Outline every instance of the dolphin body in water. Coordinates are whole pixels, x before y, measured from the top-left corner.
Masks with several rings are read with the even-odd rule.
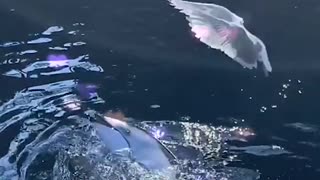
[[[150,172],[154,172],[165,173],[165,176],[169,179],[175,179],[176,173],[172,167],[172,160],[176,159],[173,153],[165,147],[162,143],[142,129],[130,125],[125,121],[106,116],[102,116],[98,115],[93,123],[93,125],[95,128],[98,136],[106,146],[109,152],[115,155],[128,156],[132,158],[132,160],[136,162]]]

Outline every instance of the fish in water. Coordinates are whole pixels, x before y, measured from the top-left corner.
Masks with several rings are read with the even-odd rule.
[[[266,48],[263,42],[257,37],[248,31],[244,26],[244,20],[226,8],[222,6],[207,3],[191,2],[180,0],[168,0],[172,5],[182,13],[185,14],[191,28],[191,30],[199,40],[214,49],[220,50],[235,61],[241,64],[242,66],[250,69],[257,68],[258,62],[262,62],[263,69],[265,74],[268,75],[272,70],[271,64],[270,64]]]

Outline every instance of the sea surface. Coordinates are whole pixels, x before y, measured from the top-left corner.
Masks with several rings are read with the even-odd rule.
[[[155,175],[144,176],[146,172],[133,164],[118,167],[117,162],[97,158],[102,144],[93,134],[89,119],[92,112],[102,113],[108,110],[117,109],[123,111],[127,116],[136,120],[138,126],[149,131],[161,131],[159,139],[179,158],[176,168],[180,179],[226,180],[276,179],[283,180],[320,180],[320,102],[320,61],[319,57],[320,47],[320,2],[315,0],[209,0],[200,2],[213,3],[226,7],[243,18],[245,27],[265,43],[273,70],[267,78],[260,69],[254,70],[245,69],[218,50],[212,49],[195,38],[184,15],[170,5],[167,0],[71,0],[65,1],[23,0],[0,0],[0,7],[0,138],[0,180],[31,179],[87,179],[91,176],[95,179],[121,179],[124,173],[127,179],[160,179]],[[80,155],[94,163],[88,169],[78,159]]]

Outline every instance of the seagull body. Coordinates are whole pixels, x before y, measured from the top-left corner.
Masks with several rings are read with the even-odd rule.
[[[264,70],[267,75],[272,69],[264,43],[257,37],[248,31],[244,26],[244,20],[226,8],[218,5],[205,3],[191,2],[180,0],[169,0],[172,5],[182,13],[185,14],[191,28],[191,30],[199,40],[214,49],[220,50],[235,61],[242,65],[242,66],[250,69],[257,68],[259,62],[261,62]]]

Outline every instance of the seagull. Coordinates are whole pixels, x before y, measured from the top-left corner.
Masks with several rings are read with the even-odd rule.
[[[220,50],[221,51],[244,67],[250,69],[257,68],[258,62],[262,62],[262,67],[266,76],[273,70],[270,63],[265,45],[260,39],[248,31],[244,26],[244,20],[240,17],[226,8],[222,6],[207,3],[191,2],[180,0],[169,0],[170,4],[176,9],[178,9],[181,13],[185,14],[190,27],[196,38],[197,38],[203,43],[214,49]]]

